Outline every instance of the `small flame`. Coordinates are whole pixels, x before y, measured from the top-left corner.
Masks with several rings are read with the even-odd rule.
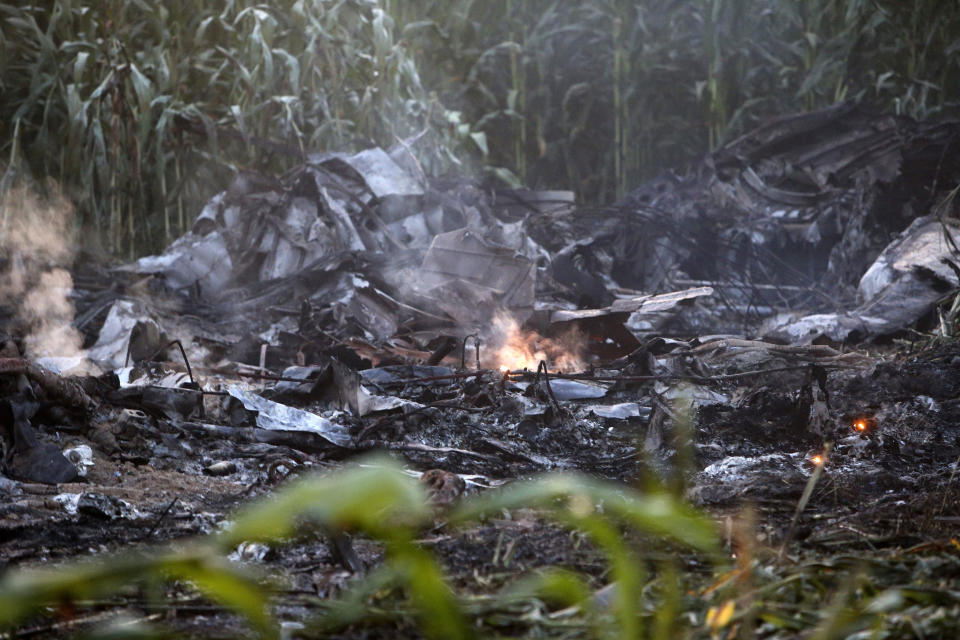
[[[862,432],[866,431],[867,427],[866,421],[862,419],[857,419],[853,425],[856,431]]]
[[[810,460],[815,466],[820,466],[824,464],[824,459],[822,455],[818,454],[813,456],[812,456]]]
[[[506,313],[497,313],[493,319],[493,331],[487,342],[492,345],[487,366],[505,371],[527,369],[536,369],[540,361],[546,361],[549,369],[565,372],[583,371],[585,367],[581,356],[584,341],[582,335],[574,329],[565,334],[555,338],[547,338],[534,331],[524,330],[512,316]]]

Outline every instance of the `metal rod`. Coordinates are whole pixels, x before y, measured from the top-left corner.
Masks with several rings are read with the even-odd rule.
[[[473,338],[476,351],[476,367],[478,371],[481,368],[480,363],[480,339],[478,334],[470,334],[464,337],[462,345],[460,369],[464,369],[466,368],[465,364],[466,350],[469,339]]]
[[[538,368],[536,374],[535,382],[538,380],[542,372],[543,377],[547,391],[555,412],[559,415],[560,411],[560,407],[552,390],[549,379],[549,371],[545,360],[541,360],[538,365]]]

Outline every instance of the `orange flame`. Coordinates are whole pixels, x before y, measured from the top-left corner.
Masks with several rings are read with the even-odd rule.
[[[535,370],[541,360],[546,361],[551,371],[571,372],[585,370],[582,355],[584,338],[575,329],[557,338],[546,338],[534,331],[523,330],[514,318],[506,313],[499,313],[494,316],[492,323],[493,328],[492,335],[487,339],[492,348],[488,352],[486,367],[498,368],[502,371],[528,369]]]
[[[824,459],[822,455],[816,454],[818,455],[811,456],[813,457],[809,460],[816,466],[820,466],[824,464]]]
[[[867,425],[866,421],[862,419],[857,419],[853,425],[856,430],[862,432],[867,429]]]

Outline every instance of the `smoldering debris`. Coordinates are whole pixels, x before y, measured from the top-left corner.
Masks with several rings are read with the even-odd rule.
[[[319,155],[282,178],[243,173],[207,204],[190,232],[162,253],[107,272],[88,265],[53,285],[78,311],[52,303],[28,318],[5,306],[0,365],[0,430],[5,446],[1,492],[23,498],[16,522],[0,514],[0,528],[71,526],[83,541],[99,535],[118,544],[210,531],[239,503],[309,469],[326,468],[373,449],[389,451],[428,483],[440,503],[538,471],[574,468],[626,482],[652,476],[685,488],[691,500],[720,512],[750,500],[770,518],[772,539],[786,541],[795,504],[818,464],[825,480],[808,509],[821,528],[796,534],[802,544],[857,544],[862,533],[905,540],[936,534],[946,520],[914,518],[891,533],[890,519],[923,513],[929,501],[921,486],[946,496],[960,444],[953,431],[960,407],[957,291],[956,213],[949,190],[960,178],[953,150],[960,128],[871,115],[845,105],[772,122],[706,157],[685,176],[665,175],[604,210],[577,208],[570,193],[504,190],[468,180],[424,178],[395,150]],[[78,331],[86,351],[52,349],[48,356],[79,357],[85,368],[53,367],[22,351],[43,322]],[[3,257],[20,282],[42,283],[49,263],[27,259]],[[907,354],[889,340],[933,330],[920,351]],[[28,559],[37,550],[6,535],[0,553]],[[376,563],[378,551],[361,546],[352,570]],[[344,568],[324,542],[324,562]],[[953,502],[937,517],[960,518]]]
[[[562,281],[581,287],[610,278],[616,286],[607,288],[605,306],[623,287],[650,294],[696,286],[712,286],[716,291],[705,311],[676,317],[669,332],[776,334],[780,340],[817,339],[854,342],[900,331],[928,315],[956,281],[954,270],[946,266],[956,229],[949,221],[956,218],[951,191],[958,182],[957,147],[958,126],[954,123],[919,123],[890,116],[872,116],[853,104],[842,104],[822,111],[778,118],[705,157],[684,176],[668,173],[640,188],[611,208],[556,217],[535,216],[526,226],[531,236],[554,254],[576,245],[579,269],[565,262]],[[880,308],[880,288],[861,281],[886,248],[902,234],[913,235],[910,225],[925,215],[929,240],[939,232],[942,243],[917,239],[896,243],[905,252],[922,250],[928,259],[919,263],[917,254],[904,258],[899,269],[912,272],[916,281],[907,299],[899,300],[898,310]],[[807,326],[790,328],[793,317]],[[845,327],[845,331],[829,331],[834,324]]]

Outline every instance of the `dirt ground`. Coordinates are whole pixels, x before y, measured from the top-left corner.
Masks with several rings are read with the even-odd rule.
[[[855,364],[825,372],[826,422],[819,434],[810,431],[811,387],[819,387],[806,367],[759,376],[698,382],[683,391],[693,402],[693,441],[685,456],[669,418],[669,390],[654,390],[659,381],[617,383],[604,403],[636,401],[653,407],[651,414],[620,419],[598,417],[583,410],[591,400],[561,400],[561,411],[518,418],[517,392],[494,371],[474,379],[405,384],[392,390],[395,396],[419,402],[456,398],[457,406],[406,414],[391,412],[354,421],[351,430],[371,435],[354,450],[317,453],[275,443],[235,442],[194,422],[168,420],[127,409],[106,408],[86,433],[41,424],[41,437],[66,447],[89,446],[94,456],[82,481],[51,486],[25,482],[9,489],[0,514],[0,554],[7,568],[41,566],[82,557],[165,544],[215,532],[240,506],[269,494],[303,473],[336,469],[368,450],[387,449],[414,473],[441,468],[466,478],[468,494],[551,469],[576,469],[596,477],[637,485],[653,474],[668,482],[681,477],[689,497],[715,517],[721,532],[748,507],[755,510],[757,543],[776,550],[790,536],[788,553],[797,559],[947,544],[960,524],[960,489],[955,478],[960,455],[960,345],[952,343],[910,352],[901,344],[862,352]],[[491,593],[537,567],[566,567],[585,573],[599,590],[608,582],[609,567],[583,534],[562,529],[530,511],[463,530],[447,530],[442,523],[421,535],[420,543],[437,555],[456,588],[474,594]],[[310,610],[312,599],[339,593],[353,577],[323,535],[315,534],[284,548],[239,547],[234,559],[265,569],[280,578],[279,617],[294,619]],[[99,612],[133,609],[194,637],[237,637],[249,633],[239,619],[186,592],[179,603],[155,612],[134,596],[99,604]],[[793,531],[789,524],[825,442],[832,442],[821,479]],[[365,569],[377,566],[384,550],[377,544],[356,538],[352,545]],[[22,630],[26,637],[54,637],[64,630],[40,623]],[[221,478],[209,474],[212,463],[231,462],[237,470]],[[359,630],[348,637],[387,637],[398,629]],[[208,397],[207,421],[215,417],[220,397]]]

